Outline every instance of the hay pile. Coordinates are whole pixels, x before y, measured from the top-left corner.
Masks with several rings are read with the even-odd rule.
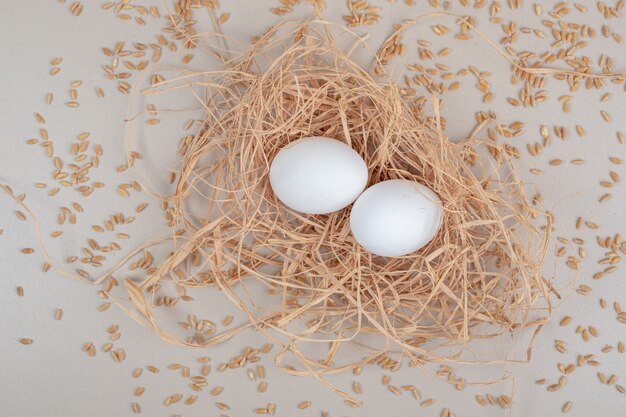
[[[306,24],[298,26],[288,38],[276,36],[280,28],[272,28],[242,55],[226,63],[224,68],[155,84],[153,91],[170,88],[181,80],[206,87],[206,117],[200,132],[181,143],[182,166],[174,194],[169,198],[171,219],[178,234],[172,253],[149,278],[139,284],[126,281],[133,302],[147,324],[166,339],[176,339],[159,327],[151,312],[148,291],[165,279],[185,288],[216,286],[249,316],[250,324],[277,341],[276,335],[287,339],[277,364],[288,351],[301,361],[302,369],[286,367],[289,372],[321,375],[376,361],[392,348],[399,349],[412,361],[456,359],[465,342],[541,323],[531,312],[540,298],[549,301],[550,286],[540,272],[550,233],[550,216],[530,206],[507,154],[495,141],[477,138],[487,119],[469,139],[454,144],[445,137],[436,99],[431,117],[403,98],[398,86],[372,77],[334,45],[325,25]],[[304,215],[290,210],[277,200],[270,187],[268,174],[271,161],[281,148],[302,136],[333,137],[348,144],[364,158],[370,172],[369,185],[396,177],[418,181],[436,191],[444,205],[443,225],[434,240],[420,251],[401,258],[378,257],[364,251],[354,240],[349,229],[349,207],[329,215]],[[364,336],[373,343],[360,350],[364,355],[341,365],[333,360],[340,347]],[[310,343],[321,344],[325,348],[323,357],[308,357],[300,347]],[[270,306],[245,289],[251,284],[263,287]],[[434,347],[449,344],[460,347],[453,353],[441,356]],[[233,336],[232,331],[198,345],[206,346]],[[205,201],[204,215],[196,216],[198,196]],[[531,218],[545,217],[543,229],[532,226]]]

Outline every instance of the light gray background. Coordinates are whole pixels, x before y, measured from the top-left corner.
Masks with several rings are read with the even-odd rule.
[[[210,355],[214,368],[249,345],[261,346],[266,339],[250,331],[220,346],[202,351],[168,345],[113,307],[103,314],[95,310],[101,302],[94,288],[51,273],[42,273],[40,256],[19,254],[20,247],[37,247],[33,227],[14,218],[15,205],[0,197],[0,295],[0,415],[22,417],[39,416],[131,416],[131,401],[141,402],[144,416],[252,415],[252,409],[276,402],[278,416],[320,416],[320,410],[329,410],[331,416],[439,416],[446,406],[458,417],[506,415],[540,417],[558,415],[565,400],[574,402],[569,416],[623,416],[626,397],[598,381],[597,371],[620,376],[617,383],[626,384],[626,356],[614,352],[603,354],[600,349],[626,339],[625,328],[615,318],[612,302],[626,303],[622,270],[598,282],[590,280],[603,253],[595,243],[595,235],[626,234],[626,193],[623,183],[615,185],[611,202],[598,205],[597,198],[605,191],[598,186],[612,168],[625,178],[624,166],[609,167],[608,156],[626,157],[625,147],[615,140],[616,131],[626,130],[622,116],[626,108],[622,86],[612,87],[613,95],[607,103],[600,103],[601,92],[581,89],[572,102],[573,112],[564,115],[556,98],[565,93],[564,84],[548,80],[549,102],[535,109],[521,110],[505,103],[518,89],[510,86],[510,67],[478,40],[455,44],[450,35],[443,40],[454,52],[445,60],[454,72],[467,64],[492,73],[490,80],[496,100],[483,105],[470,77],[464,78],[462,89],[445,97],[444,115],[448,118],[450,138],[462,138],[474,128],[474,111],[494,109],[502,122],[525,121],[525,134],[511,141],[523,151],[519,166],[523,179],[536,183],[545,198],[541,206],[556,214],[555,236],[584,238],[588,258],[583,260],[579,276],[563,266],[564,258],[547,260],[547,274],[557,273],[564,301],[536,341],[531,364],[459,369],[457,374],[473,382],[508,374],[508,380],[488,386],[471,386],[460,392],[407,365],[390,377],[393,385],[415,384],[435,404],[425,409],[406,393],[397,398],[380,383],[385,372],[376,367],[366,368],[358,379],[351,374],[334,377],[331,381],[347,391],[355,379],[363,384],[364,407],[352,410],[313,379],[290,377],[272,369],[272,355],[264,357],[270,388],[261,395],[242,369],[210,374],[208,387],[225,386],[224,392],[216,399],[204,391],[195,406],[162,406],[167,395],[192,393],[179,372],[166,370],[168,364],[179,362],[198,372],[197,358]],[[68,2],[3,0],[0,5],[0,109],[0,180],[25,194],[48,232],[54,229],[59,207],[78,200],[86,209],[75,226],[64,226],[64,239],[47,243],[52,256],[60,261],[85,245],[85,231],[118,208],[129,216],[136,205],[147,200],[152,206],[127,230],[133,238],[122,243],[125,250],[165,231],[156,202],[143,193],[126,200],[116,195],[117,184],[136,178],[133,173],[118,174],[113,169],[123,162],[123,141],[129,98],[117,92],[113,83],[103,78],[101,65],[110,62],[100,51],[118,41],[153,43],[163,20],[147,19],[151,24],[145,27],[115,19],[112,12],[100,10],[100,2],[86,2],[82,16],[71,16]],[[42,113],[58,154],[68,159],[69,145],[80,132],[90,131],[92,142],[104,145],[103,165],[92,173],[92,178],[108,185],[85,200],[65,190],[52,199],[32,185],[36,182],[48,182],[54,167],[41,148],[24,144],[28,138],[39,136],[33,112]],[[147,160],[142,166],[156,190],[168,190],[162,168],[173,163],[170,150],[177,146],[181,123],[172,121],[138,131]],[[278,1],[230,1],[222,1],[222,10],[233,13],[223,30],[243,42],[280,19],[269,11]],[[391,31],[391,24],[433,9],[379,1],[384,19],[372,27],[358,28],[371,33],[370,42],[375,48]],[[572,133],[577,122],[589,132],[584,139],[572,134],[566,142],[553,138],[553,145],[538,158],[529,157],[524,144],[538,141],[540,124],[567,126]],[[542,377],[555,384],[560,375],[556,363],[573,364],[577,354],[595,354],[601,366],[576,369],[562,390],[552,393],[532,382]],[[119,323],[122,337],[115,345],[126,349],[127,359],[119,365],[99,349],[107,340],[106,328]],[[624,46],[598,37],[584,53],[613,55],[617,69],[626,67]],[[404,37],[411,56],[415,57],[417,39],[427,39],[440,46],[443,42],[428,29],[435,20],[425,22]],[[474,15],[482,28],[494,41],[503,35],[497,24],[489,24],[487,10],[462,9],[455,1],[453,11]],[[541,30],[541,18],[533,15],[531,4],[525,4],[524,10],[513,13],[503,4],[502,16]],[[478,406],[474,395],[513,395],[513,410]],[[596,325],[600,335],[585,344],[574,331],[577,325]],[[345,2],[331,2],[325,17],[338,23],[346,12]],[[78,109],[65,108],[71,81],[80,80]],[[218,322],[233,307],[212,297],[209,307]],[[597,28],[606,22],[590,3],[590,12],[577,18]],[[583,157],[587,164],[550,167],[547,162],[557,157],[566,161]],[[578,215],[599,225],[600,230],[574,230]],[[132,369],[151,365],[161,368],[159,375],[146,372],[138,379],[131,378]],[[528,38],[520,44],[542,53],[550,43]],[[51,78],[49,61],[56,56],[64,57],[59,74]],[[86,340],[95,343],[99,353],[92,359],[80,350]],[[583,297],[572,291],[579,283],[593,286],[591,294]],[[567,353],[560,354],[552,347],[555,339],[567,341]],[[180,63],[180,53],[167,53],[162,63]],[[613,30],[624,35],[622,18],[608,22]],[[615,121],[606,124],[600,117],[601,108],[611,113]],[[214,406],[216,400],[229,404],[233,410],[224,413]],[[573,324],[560,329],[558,320],[569,313]],[[292,16],[307,16],[310,9],[303,3]],[[49,107],[43,102],[48,91],[55,93],[55,102]],[[65,310],[62,322],[52,318],[56,307]],[[147,388],[139,400],[132,395],[137,385]],[[309,410],[297,410],[298,402],[312,400]],[[107,98],[97,98],[93,87],[102,86]],[[530,167],[545,170],[541,177],[528,174]],[[17,343],[24,336],[35,340],[29,347]],[[597,300],[605,297],[610,307],[602,311]],[[26,296],[17,298],[15,287],[22,286]],[[365,65],[368,51],[358,51]],[[164,11],[162,3],[145,1],[144,5],[156,4]],[[198,52],[193,64],[203,65]],[[453,27],[451,19],[436,21]],[[557,2],[543,2],[545,10]]]

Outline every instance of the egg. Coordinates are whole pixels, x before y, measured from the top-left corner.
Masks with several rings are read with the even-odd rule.
[[[423,247],[433,239],[441,225],[443,214],[443,209],[440,199],[431,189],[417,182],[401,179],[379,182],[363,192],[353,205],[350,216],[350,227],[355,240],[364,248],[375,255],[393,257],[403,256],[414,252]]]
[[[368,177],[368,171],[365,162],[356,151],[341,141],[325,137],[304,137],[290,143],[280,150],[272,161],[269,174],[270,185],[277,198],[288,207],[299,212],[311,214],[326,214],[343,209],[353,202],[365,188]]]

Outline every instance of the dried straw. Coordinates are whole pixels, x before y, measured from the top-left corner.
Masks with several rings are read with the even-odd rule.
[[[493,337],[504,332],[542,324],[546,318],[543,309],[536,315],[533,309],[541,299],[549,314],[551,286],[540,272],[550,237],[551,217],[530,205],[507,153],[495,142],[478,135],[491,120],[484,121],[469,138],[456,144],[445,138],[437,100],[433,98],[434,116],[429,117],[401,97],[398,87],[389,80],[383,84],[363,70],[334,44],[326,23],[308,22],[293,29],[287,37],[278,37],[279,27],[272,28],[246,52],[224,64],[224,69],[184,75],[156,84],[145,93],[155,94],[192,86],[207,89],[201,104],[207,111],[199,133],[181,144],[182,165],[174,194],[166,199],[174,207],[168,212],[176,233],[171,255],[142,283],[125,282],[140,319],[167,340],[190,345],[159,327],[151,310],[150,291],[164,280],[185,288],[217,287],[249,317],[249,324],[285,346],[275,361],[290,373],[321,376],[381,360],[392,347],[401,350],[415,365],[427,360],[459,360],[464,345],[472,339]],[[347,143],[363,157],[370,171],[369,185],[395,177],[418,181],[432,188],[443,200],[445,213],[441,230],[429,245],[415,253],[399,258],[378,257],[364,251],[354,240],[349,229],[349,208],[329,215],[304,215],[290,210],[277,200],[268,184],[269,163],[281,148],[302,136],[329,136]],[[341,364],[334,361],[340,347],[351,343],[359,346],[363,356]],[[326,346],[324,356],[307,357],[301,346],[311,343]],[[204,346],[225,340],[238,332],[240,328],[193,345]],[[301,370],[282,363],[287,353],[293,354],[302,364]],[[248,287],[260,287],[266,290],[266,301]],[[196,216],[199,196],[208,209]],[[453,345],[458,349],[440,354],[439,347]],[[370,343],[372,335],[382,343]],[[543,218],[542,228],[534,227]]]

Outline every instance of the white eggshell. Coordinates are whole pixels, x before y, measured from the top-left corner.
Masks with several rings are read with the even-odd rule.
[[[400,179],[381,182],[372,186],[362,193],[352,207],[350,218],[350,226],[355,240],[368,251],[374,254],[382,256],[404,256],[420,249],[433,239],[441,225],[443,210],[442,205],[437,195],[429,188],[417,182]]]
[[[271,187],[280,201],[289,207],[299,212],[311,214],[327,214],[344,208],[355,200],[366,186],[368,175],[366,164],[357,152],[347,145],[339,140],[323,137],[305,137],[290,143],[278,152],[271,164],[269,175]]]

